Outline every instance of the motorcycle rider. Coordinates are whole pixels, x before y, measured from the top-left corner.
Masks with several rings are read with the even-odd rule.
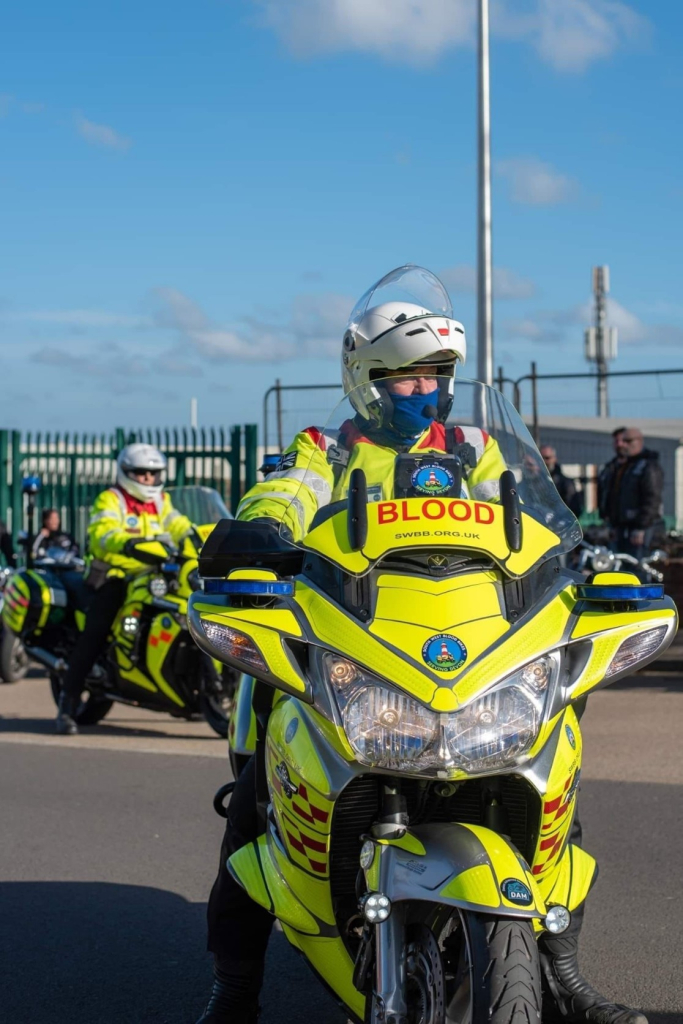
[[[469,466],[464,483],[469,498],[497,501],[500,474],[507,468],[496,440],[476,427],[445,427],[451,406],[456,362],[465,362],[466,344],[463,326],[453,319],[406,302],[386,302],[367,310],[345,333],[342,354],[343,385],[356,413],[335,433],[311,427],[300,433],[281,457],[278,470],[253,487],[238,506],[237,519],[279,522],[297,540],[305,535],[317,510],[345,493],[352,468],[363,468],[368,486],[368,500],[382,500],[393,497],[396,454],[456,451]],[[255,799],[255,760],[253,756],[238,779],[229,804],[218,872],[208,903],[208,950],[214,954],[214,985],[207,1008],[197,1024],[256,1024],[266,949],[274,918],[252,900],[227,871],[226,862],[235,851],[258,837],[259,825]],[[543,1020],[594,1021],[598,1024],[647,1024],[645,1018],[598,995],[578,973],[577,940],[582,914],[577,912],[568,932],[557,937],[544,936],[539,942],[549,999]],[[576,821],[571,841],[580,840],[580,827]]]
[[[92,506],[88,530],[90,560],[86,574],[86,583],[94,592],[87,614],[86,623],[73,651],[64,677],[56,724],[57,734],[72,735],[77,732],[76,716],[86,678],[106,642],[116,615],[124,600],[130,577],[150,568],[135,556],[134,545],[144,539],[166,539],[177,546],[195,529],[189,519],[173,508],[171,498],[163,489],[163,477],[167,464],[166,456],[150,444],[135,443],[125,447],[118,456],[116,484],[101,493]]]

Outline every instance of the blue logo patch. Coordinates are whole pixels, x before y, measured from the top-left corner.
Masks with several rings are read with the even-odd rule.
[[[161,621],[161,624],[164,629],[170,629],[172,626],[172,621],[169,616],[164,616]]]
[[[576,740],[573,731],[569,725],[566,725],[565,727],[567,738],[573,750],[576,748]]]
[[[130,515],[126,520],[126,525],[132,527],[136,527],[138,524],[138,517]]]
[[[467,659],[467,650],[463,642],[453,635],[447,634],[438,634],[427,640],[422,649],[422,657],[426,664],[435,671],[442,672],[451,672],[461,667]]]
[[[297,732],[299,723],[299,718],[292,718],[288,724],[286,729],[285,736],[285,741],[289,744],[293,739]]]
[[[411,482],[417,493],[427,495],[439,495],[447,493],[454,484],[454,477],[445,467],[436,464],[423,465],[412,474]]]
[[[511,903],[522,906],[527,906],[531,905],[533,901],[531,892],[527,885],[518,879],[508,878],[503,881],[500,886],[503,896]]]

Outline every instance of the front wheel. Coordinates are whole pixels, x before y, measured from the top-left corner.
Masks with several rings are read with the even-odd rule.
[[[30,660],[21,639],[5,627],[2,634],[2,639],[0,643],[0,678],[6,683],[12,683],[20,680],[26,676],[30,664]]]
[[[89,692],[84,692],[82,699],[75,717],[76,722],[79,726],[95,725],[105,718],[113,705],[113,701],[102,697],[97,697]],[[54,672],[50,677],[52,695],[56,705],[58,706],[62,688],[61,680]]]
[[[440,927],[431,928],[424,924],[409,926],[406,933],[405,961],[407,1024],[541,1024],[541,979],[537,941],[530,921],[489,916],[462,911]],[[374,996],[369,998],[366,1019],[367,1024],[378,1024],[385,1017]]]
[[[200,711],[211,728],[222,738],[227,738],[229,725],[235,706],[236,681],[240,676],[225,665],[219,674],[212,662],[205,670],[202,688],[200,695]]]

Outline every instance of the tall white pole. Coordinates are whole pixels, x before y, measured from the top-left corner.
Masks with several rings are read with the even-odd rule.
[[[191,397],[190,404],[190,412],[191,428],[197,429],[198,425],[198,405],[196,397]]]
[[[492,299],[492,243],[490,129],[489,22],[489,0],[479,0],[478,47],[478,223],[477,322],[477,378],[488,385],[493,384],[493,322]]]

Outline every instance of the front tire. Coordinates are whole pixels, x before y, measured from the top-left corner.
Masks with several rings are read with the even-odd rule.
[[[111,709],[114,702],[106,698],[96,696],[89,692],[84,692],[82,699],[75,717],[76,725],[83,726],[95,725],[105,718]],[[58,706],[62,688],[61,679],[53,673],[50,677],[51,691],[56,705]]]
[[[541,977],[538,947],[531,920],[491,917],[462,910],[440,927],[432,929],[425,924],[409,926],[406,933],[406,976],[407,1024],[541,1024]],[[366,1013],[366,1024],[378,1024],[376,1000],[370,997]]]
[[[2,633],[2,639],[0,643],[0,676],[3,682],[8,683],[17,682],[26,676],[30,663],[30,659],[20,638],[5,627]]]
[[[533,1024],[541,1021],[541,972],[537,940],[530,920],[467,915],[471,918],[480,918],[475,922],[469,921],[471,944],[474,950],[475,933],[479,935],[481,950],[479,954],[473,953],[474,1000],[474,1024]]]

